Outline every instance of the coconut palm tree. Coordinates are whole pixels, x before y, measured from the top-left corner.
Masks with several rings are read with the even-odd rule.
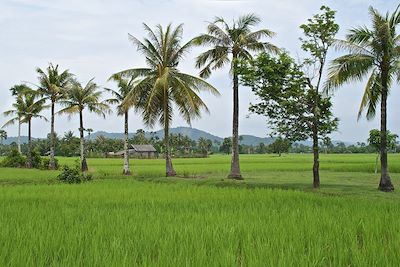
[[[134,90],[135,82],[136,81],[135,77],[125,78],[120,75],[114,75],[108,79],[118,83],[118,91],[107,88],[104,89],[109,92],[113,95],[113,98],[107,100],[108,103],[113,104],[117,104],[118,114],[124,116],[124,158],[123,175],[129,175],[131,174],[129,162],[129,145],[128,141],[129,137],[129,127],[128,122],[129,108],[125,109],[125,108],[122,104],[123,102],[131,91]]]
[[[5,115],[14,115],[17,116],[8,121],[5,125],[12,124],[17,121],[21,123],[28,123],[28,149],[26,167],[28,168],[32,168],[32,147],[31,138],[32,118],[38,118],[43,119],[47,121],[45,117],[39,114],[48,106],[45,106],[45,99],[39,99],[40,97],[36,91],[30,90],[25,90],[19,94],[16,101],[13,105],[14,109],[4,112]]]
[[[38,77],[39,82],[38,89],[39,93],[51,102],[51,118],[50,141],[50,154],[49,169],[55,169],[55,132],[54,128],[55,110],[55,105],[64,95],[70,81],[71,81],[72,75],[68,70],[61,71],[58,69],[58,65],[54,66],[51,62],[45,71],[39,68],[35,69],[39,76]]]
[[[17,110],[13,110],[15,111],[11,111],[3,113],[6,117],[11,115],[16,116],[11,119],[4,125],[1,128],[6,127],[15,123],[18,122],[18,132],[17,145],[19,153],[21,154],[21,126],[22,114]],[[16,102],[19,97],[21,97],[24,92],[33,90],[31,88],[24,84],[18,84],[20,85],[16,85],[11,88],[10,89],[12,96],[16,97]]]
[[[336,40],[336,46],[340,49],[346,50],[349,53],[333,60],[331,64],[328,76],[328,80],[325,87],[328,92],[346,83],[354,81],[360,81],[368,76],[368,80],[365,88],[358,115],[360,118],[365,110],[367,119],[371,119],[375,116],[377,107],[380,103],[381,127],[380,131],[381,137],[380,149],[381,171],[381,176],[379,185],[379,189],[383,191],[393,191],[394,189],[388,170],[387,151],[387,98],[389,94],[389,90],[393,82],[400,81],[400,36],[397,32],[397,28],[400,23],[400,11],[399,7],[391,14],[382,15],[375,9],[370,6],[369,11],[372,22],[372,27],[370,28],[364,26],[355,28],[349,31],[345,40]]]
[[[1,144],[3,144],[3,140],[6,140],[7,138],[7,132],[4,130],[0,130],[0,138]]]
[[[86,128],[85,130],[88,134],[88,138],[90,141],[91,137],[91,133],[93,133],[93,129],[91,128]]]
[[[207,107],[198,94],[203,91],[207,91],[219,96],[217,89],[200,78],[181,72],[178,68],[180,61],[190,49],[192,42],[182,44],[183,24],[179,25],[175,29],[170,23],[165,29],[159,24],[154,31],[144,23],[144,28],[147,33],[148,37],[142,41],[131,35],[128,36],[133,43],[146,58],[147,68],[139,68],[122,71],[118,74],[127,77],[137,77],[139,80],[124,101],[122,106],[131,107],[135,105],[143,110],[143,120],[146,125],[152,127],[158,122],[164,127],[164,148],[166,163],[166,176],[172,176],[177,175],[172,164],[169,141],[169,132],[174,112],[173,105],[175,105],[179,114],[190,124],[193,118],[200,118],[202,109],[208,111]]]
[[[71,81],[69,88],[65,96],[65,99],[61,99],[60,104],[65,107],[58,112],[60,114],[68,114],[70,117],[74,114],[79,114],[80,124],[79,130],[80,134],[80,146],[81,168],[82,171],[87,171],[88,169],[85,153],[84,142],[84,133],[83,112],[86,108],[90,112],[92,112],[102,116],[105,118],[106,113],[110,113],[110,109],[108,105],[100,100],[102,92],[92,78],[84,87],[76,80]]]
[[[223,18],[217,18],[212,22],[208,24],[207,33],[199,36],[193,39],[192,43],[196,45],[207,46],[212,46],[209,50],[201,54],[197,57],[196,64],[196,68],[202,68],[200,75],[203,79],[210,76],[212,71],[223,67],[230,64],[230,73],[233,80],[233,118],[232,141],[232,153],[231,170],[228,177],[234,179],[242,179],[239,162],[239,84],[238,75],[236,71],[236,67],[239,60],[247,60],[252,58],[252,52],[267,52],[276,53],[279,49],[270,43],[262,41],[263,38],[269,38],[274,36],[273,32],[267,29],[263,29],[255,31],[251,31],[252,27],[260,23],[260,18],[252,14],[248,14],[239,18],[238,20],[234,20],[232,25],[228,25]]]

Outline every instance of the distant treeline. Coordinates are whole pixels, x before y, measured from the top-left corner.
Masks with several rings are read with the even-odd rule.
[[[226,138],[221,142],[209,139],[201,138],[196,141],[185,135],[179,134],[170,134],[171,152],[174,157],[206,157],[211,154],[230,154],[232,149],[232,142],[231,138]],[[273,143],[269,144],[261,143],[255,146],[239,144],[239,150],[240,154],[276,154],[280,155],[283,153],[312,153],[312,147],[298,143],[293,143],[278,137]],[[93,139],[89,136],[86,141],[88,157],[104,157],[106,153],[122,151],[124,148],[124,141],[120,139],[107,138],[100,135]],[[347,145],[343,142],[333,143],[329,140],[325,140],[320,144],[322,153],[336,154],[345,153],[377,153],[376,146],[362,142],[357,142],[357,144]],[[63,136],[55,135],[56,156],[71,157],[79,156],[80,152],[79,149],[80,141],[79,137],[75,136],[72,131],[68,131]],[[164,140],[155,135],[147,138],[144,130],[138,130],[129,140],[129,144],[151,144],[161,155],[164,151]],[[48,135],[48,138],[32,140],[32,146],[36,153],[43,156],[48,155],[50,148],[50,139]],[[8,145],[0,144],[0,155],[5,155],[18,145],[15,142]],[[394,153],[400,152],[400,145],[395,144],[389,148],[389,152]],[[28,144],[22,144],[22,153],[26,153],[28,149]]]

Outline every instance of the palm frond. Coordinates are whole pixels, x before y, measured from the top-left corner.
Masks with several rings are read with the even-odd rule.
[[[1,127],[2,129],[15,124],[15,123],[19,123],[20,120],[19,117],[14,117],[16,118],[13,118],[9,120],[5,123],[4,123],[2,127]]]
[[[361,81],[374,67],[374,58],[368,55],[354,54],[348,54],[337,58],[332,61],[328,71],[328,77],[326,82],[324,86],[324,91],[328,93],[333,90],[346,83],[353,81]]]
[[[237,24],[238,29],[242,30],[247,32],[249,29],[249,27],[254,26],[261,22],[261,20],[257,15],[253,14],[249,14],[242,16],[238,19]]]

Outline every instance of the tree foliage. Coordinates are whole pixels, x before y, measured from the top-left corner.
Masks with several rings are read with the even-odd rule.
[[[292,142],[301,140],[305,140],[312,137],[312,126],[314,119],[313,107],[315,91],[310,89],[307,85],[307,79],[301,69],[287,53],[281,53],[277,58],[264,53],[252,60],[245,61],[240,64],[239,70],[241,82],[245,85],[250,87],[258,98],[258,103],[251,104],[249,108],[250,112],[266,116],[268,125],[272,131],[272,135],[282,136]],[[332,111],[332,104],[329,97],[325,97],[320,100],[318,104],[319,114],[319,123],[318,125],[320,137],[324,137],[336,129],[338,124],[338,119],[333,116]]]
[[[369,133],[368,142],[369,145],[374,148],[375,151],[378,152],[380,151],[381,141],[381,137],[380,130],[376,129],[372,129]],[[398,136],[397,134],[394,134],[389,131],[387,131],[387,149],[392,150],[396,149],[397,144],[398,144],[397,140]]]

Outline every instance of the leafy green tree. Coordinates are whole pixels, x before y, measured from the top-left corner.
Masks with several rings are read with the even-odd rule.
[[[156,26],[156,30],[154,31],[144,23],[144,28],[147,33],[148,37],[142,41],[129,34],[131,40],[145,57],[148,68],[141,68],[131,69],[123,71],[118,74],[124,77],[136,77],[140,80],[131,91],[122,105],[126,107],[131,107],[136,105],[142,109],[143,120],[146,125],[152,127],[158,122],[164,129],[164,150],[166,162],[166,176],[175,176],[176,172],[173,168],[171,157],[169,139],[169,131],[173,117],[173,105],[175,105],[179,114],[190,124],[193,118],[200,118],[202,109],[208,110],[206,105],[197,93],[205,91],[211,92],[215,95],[219,95],[217,89],[200,78],[181,72],[178,68],[180,61],[192,46],[192,42],[182,44],[183,25],[180,25],[175,28],[170,24],[165,28],[160,25]]]
[[[259,143],[259,144],[256,148],[256,153],[261,154],[265,154],[267,150],[267,149],[264,143]]]
[[[114,90],[107,88],[104,89],[109,92],[113,95],[113,98],[106,100],[112,104],[117,104],[118,115],[124,115],[124,157],[123,175],[131,175],[129,160],[129,108],[124,107],[122,104],[132,90],[134,90],[135,84],[135,77],[133,76],[125,78],[121,75],[116,75],[112,76],[109,80],[116,82],[119,90]],[[133,102],[132,104],[136,106]]]
[[[333,144],[331,138],[327,136],[326,136],[322,138],[322,146],[324,147],[325,153],[326,154],[329,152],[327,151],[333,147]]]
[[[289,140],[285,139],[281,138],[283,137],[278,137],[270,146],[272,153],[278,154],[280,158],[282,153],[288,153],[291,145]]]
[[[313,184],[314,188],[320,188],[319,159],[319,145],[320,117],[319,102],[323,101],[321,98],[320,88],[323,75],[324,68],[326,64],[328,52],[334,41],[335,36],[339,30],[339,26],[335,21],[335,11],[326,6],[320,7],[321,14],[317,14],[308,20],[306,24],[302,24],[300,27],[303,31],[304,37],[300,39],[302,43],[302,49],[310,54],[310,58],[304,60],[305,64],[309,66],[311,70],[306,81],[313,95],[313,104],[311,108],[313,112],[312,130],[313,150]]]
[[[79,154],[80,139],[76,137],[72,131],[67,131],[61,139],[60,142],[60,148],[58,152],[60,156],[66,156],[71,157]]]
[[[232,149],[232,139],[230,138],[224,138],[221,146],[220,147],[220,152],[227,154],[230,154]]]
[[[200,76],[206,78],[210,76],[212,71],[223,67],[230,64],[230,71],[233,81],[233,109],[232,144],[232,153],[231,170],[228,177],[234,179],[243,179],[240,171],[239,156],[239,85],[238,73],[236,69],[238,60],[252,59],[252,52],[260,52],[260,51],[277,53],[278,48],[270,43],[262,41],[263,38],[269,38],[275,35],[273,32],[267,29],[263,29],[255,31],[251,31],[252,27],[260,23],[261,19],[253,14],[240,16],[238,20],[234,20],[232,25],[228,25],[226,21],[222,18],[216,18],[213,22],[208,24],[207,33],[194,38],[192,42],[196,45],[211,46],[209,50],[199,55],[196,61],[196,67],[201,68]]]
[[[380,124],[381,138],[380,158],[381,164],[381,173],[379,189],[386,192],[393,191],[394,187],[391,181],[388,168],[387,149],[387,100],[392,83],[400,80],[400,36],[397,32],[397,28],[400,22],[400,11],[399,7],[392,13],[388,13],[384,16],[375,9],[370,6],[369,11],[372,22],[372,28],[364,26],[351,29],[347,35],[345,40],[338,40],[336,43],[337,47],[348,52],[348,53],[333,60],[329,69],[328,80],[325,87],[328,92],[341,86],[346,83],[356,81],[360,81],[368,76],[368,80],[366,85],[358,114],[360,118],[365,110],[367,119],[371,119],[375,117],[377,107],[380,103],[380,112],[381,126]]]
[[[6,140],[7,138],[7,132],[4,130],[0,130],[0,141],[3,146],[3,140]]]
[[[272,131],[272,135],[281,137],[288,140],[292,143],[313,138],[315,132],[315,128],[318,128],[318,137],[324,137],[337,129],[338,119],[333,117],[332,110],[332,104],[329,97],[319,98],[317,103],[318,115],[318,125],[314,128],[315,120],[314,114],[315,96],[315,89],[308,86],[307,78],[301,69],[288,54],[282,53],[276,57],[272,57],[267,54],[263,53],[253,60],[243,62],[239,66],[238,71],[242,83],[251,88],[260,101],[249,107],[250,112],[266,116],[268,126]]]
[[[202,137],[198,139],[197,144],[200,151],[204,156],[208,156],[208,154],[211,150],[212,146],[212,141],[208,139]]]
[[[379,154],[381,146],[381,135],[379,130],[377,129],[372,129],[369,133],[368,144],[375,150],[377,154],[375,168],[375,173],[377,173],[377,168],[378,164]],[[390,131],[387,131],[386,142],[387,140],[387,149],[395,150],[397,145],[397,141],[398,135],[390,133]]]
[[[62,114],[68,114],[70,117],[74,114],[79,114],[80,124],[79,130],[80,134],[80,146],[81,168],[82,171],[87,171],[88,169],[85,153],[84,140],[84,133],[83,112],[85,108],[90,112],[103,116],[105,118],[106,113],[111,111],[107,103],[101,101],[102,92],[97,85],[92,79],[83,87],[79,82],[75,80],[71,82],[71,85],[66,95],[66,98],[61,100],[60,104],[65,107],[57,113]]]
[[[55,137],[54,139],[55,132],[54,128],[55,110],[55,104],[63,98],[70,82],[72,78],[72,74],[68,70],[60,71],[59,72],[58,65],[54,66],[51,62],[45,71],[40,68],[37,68],[36,71],[38,75],[38,82],[39,80],[38,90],[41,95],[44,96],[44,99],[49,100],[51,104],[51,128],[50,133],[51,137],[50,142],[50,154],[49,169],[55,169]]]
[[[142,129],[138,129],[132,139],[132,143],[135,144],[148,144],[149,142],[150,141],[146,138],[145,133],[146,132]]]

